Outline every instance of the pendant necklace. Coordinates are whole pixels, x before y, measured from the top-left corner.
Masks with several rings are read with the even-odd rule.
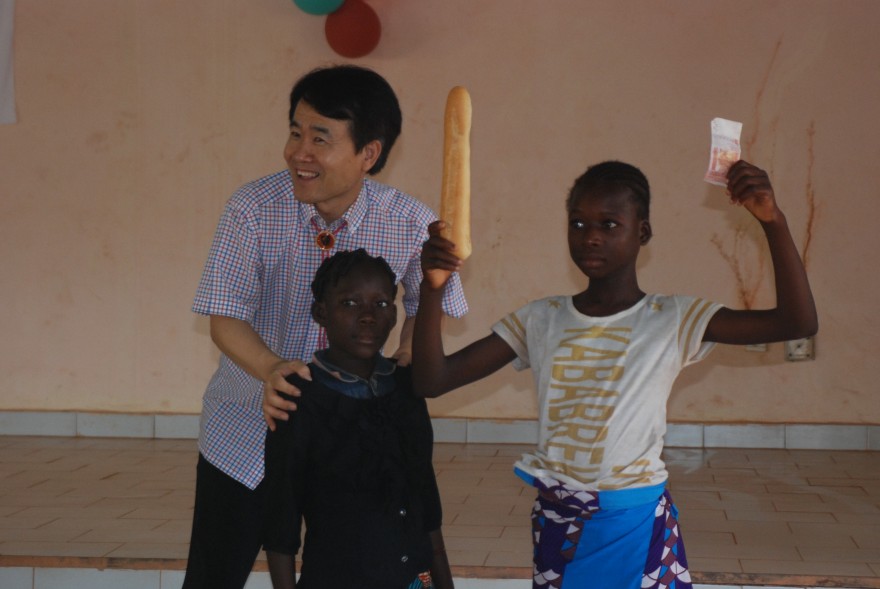
[[[336,236],[345,224],[344,220],[335,230],[323,229],[325,230],[319,230],[315,238],[315,243],[322,252],[327,252],[333,249],[337,240]],[[319,229],[317,222],[313,217],[312,222],[315,229]]]
[[[328,230],[321,230],[317,235],[315,240],[317,247],[323,251],[329,251],[334,247],[336,240],[334,233]]]

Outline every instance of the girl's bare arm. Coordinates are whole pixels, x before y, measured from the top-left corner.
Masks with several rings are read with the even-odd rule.
[[[413,334],[413,379],[415,392],[426,397],[436,397],[456,388],[488,376],[516,358],[515,353],[504,340],[494,333],[473,343],[449,356],[445,354],[442,338],[442,294],[451,272],[460,269],[461,263],[452,253],[453,244],[438,235],[443,222],[435,222],[429,228],[430,239],[424,245],[422,255],[422,269],[425,277],[420,288],[420,301]]]
[[[765,310],[734,310],[726,308],[719,310],[710,321],[703,339],[707,341],[740,345],[798,339],[815,334],[818,328],[817,312],[803,263],[790,233],[785,216],[778,206],[772,186],[766,172],[744,161],[739,161],[730,169],[728,188],[732,202],[743,206],[760,222],[766,236],[772,260],[776,292],[776,307]]]

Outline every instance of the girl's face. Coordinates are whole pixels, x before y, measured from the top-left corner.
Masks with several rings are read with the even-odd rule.
[[[315,320],[325,329],[329,343],[327,354],[328,361],[351,373],[367,379],[372,373],[375,356],[380,352],[396,322],[397,314],[392,285],[388,276],[366,265],[354,268],[335,285],[328,289],[322,302],[316,304],[313,313]]]
[[[568,241],[571,258],[582,272],[591,279],[613,278],[636,270],[636,260],[641,246],[647,243],[651,236],[651,229],[648,220],[639,218],[637,206],[627,188],[612,190],[585,192],[574,200],[568,213]]]

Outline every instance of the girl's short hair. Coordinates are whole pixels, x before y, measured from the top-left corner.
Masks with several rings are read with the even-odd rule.
[[[341,251],[324,260],[315,275],[311,287],[315,302],[323,302],[328,290],[337,285],[340,279],[350,273],[354,268],[363,266],[387,277],[391,285],[392,297],[396,297],[397,292],[396,275],[383,257],[369,255],[365,249],[361,248],[353,251]]]
[[[618,161],[606,161],[589,167],[584,174],[577,178],[569,192],[566,202],[566,208],[569,212],[576,201],[585,194],[590,192],[616,190],[625,189],[629,191],[632,199],[637,207],[637,213],[640,219],[648,219],[650,206],[650,188],[646,176],[636,166]]]

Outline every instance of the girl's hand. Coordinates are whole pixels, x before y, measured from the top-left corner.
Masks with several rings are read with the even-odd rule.
[[[728,184],[727,191],[730,196],[731,203],[743,206],[757,219],[764,224],[777,220],[781,215],[769,177],[765,171],[743,160],[739,160],[728,171]]]
[[[421,265],[424,278],[423,284],[433,290],[439,290],[443,288],[453,272],[459,271],[462,261],[452,253],[454,249],[454,243],[442,237],[439,232],[445,225],[443,221],[435,221],[428,226],[429,239],[424,243],[421,254]]]

